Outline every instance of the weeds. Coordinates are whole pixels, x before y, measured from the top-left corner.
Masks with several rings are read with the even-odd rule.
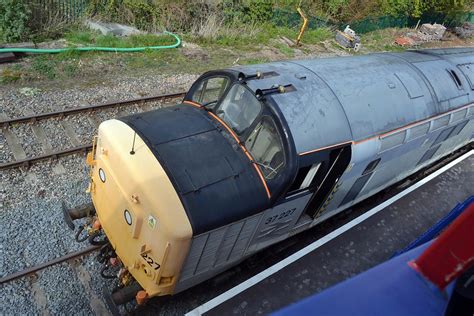
[[[259,64],[266,63],[270,61],[268,58],[263,57],[260,57],[256,58],[248,58],[243,60],[243,63],[246,64],[252,65],[253,64]]]
[[[251,25],[247,25],[231,27],[224,25],[219,28],[213,29],[213,32],[204,32],[207,36],[196,34],[188,35],[187,39],[198,43],[201,45],[214,47],[217,46],[232,47],[247,50],[258,50],[259,45],[269,45],[271,40],[283,36],[295,40],[299,31],[297,28],[277,27],[270,24],[265,24],[261,26]],[[315,44],[333,37],[332,31],[327,28],[319,28],[306,31],[302,39],[302,43],[307,44]],[[291,55],[290,51],[283,48],[282,52],[286,55]],[[282,47],[276,47],[280,49]]]
[[[283,54],[287,57],[291,58],[294,57],[294,53],[293,49],[292,49],[286,45],[285,45],[281,43],[277,43],[273,45],[276,48]]]
[[[74,30],[71,30],[65,34],[65,38],[70,46],[93,46],[106,47],[123,48],[138,47],[157,46],[170,45],[175,43],[175,39],[171,36],[166,34],[161,35],[157,34],[144,34],[134,35],[127,37],[119,37],[111,35],[104,35],[94,32],[78,29]]]
[[[47,55],[37,56],[33,61],[32,66],[33,69],[38,75],[43,76],[49,79],[53,79],[57,76],[56,69],[57,65],[57,61]]]
[[[410,30],[408,29],[388,28],[383,30],[378,30],[368,33],[364,34],[362,38],[362,44],[367,50],[376,51],[403,51],[404,48],[394,44],[394,38],[403,34]]]
[[[21,71],[13,67],[11,68],[6,68],[2,70],[0,78],[0,83],[6,84],[7,83],[12,83],[17,81],[21,79],[24,75],[25,74]]]
[[[75,77],[78,71],[78,65],[75,63],[70,63],[63,66],[63,72],[64,72],[66,76],[71,78]]]
[[[86,45],[93,43],[94,43],[93,35],[91,31],[75,30],[71,30],[66,33],[65,33],[64,37],[66,41],[73,44]]]

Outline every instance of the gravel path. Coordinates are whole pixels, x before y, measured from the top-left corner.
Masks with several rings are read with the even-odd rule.
[[[137,98],[149,95],[162,94],[187,90],[198,76],[192,75],[177,75],[169,77],[159,76],[146,76],[138,78],[131,78],[117,79],[114,84],[102,85],[86,88],[54,89],[44,90],[26,87],[10,88],[0,87],[0,113],[11,118],[34,114],[61,110],[74,107],[132,98]],[[73,142],[67,136],[61,121],[65,120],[71,123],[71,127],[76,135],[77,141],[81,144],[89,144],[96,131],[94,120],[99,123],[105,120],[144,111],[162,106],[162,102],[150,102],[144,105],[136,105],[119,107],[105,110],[100,110],[96,113],[83,113],[63,118],[49,119],[36,123],[41,127],[49,141],[54,152],[73,147]],[[37,138],[31,127],[32,122],[27,124],[18,124],[8,127],[19,140],[25,152],[27,157],[34,157],[45,153],[43,146]],[[8,162],[15,160],[3,135],[0,131],[0,163]]]
[[[26,115],[30,113],[41,113],[93,104],[101,103],[109,101],[136,98],[157,94],[162,94],[187,90],[197,77],[196,75],[184,75],[165,76],[159,75],[154,76],[150,75],[137,78],[117,78],[113,84],[99,84],[93,87],[78,87],[61,90],[51,89],[43,90],[42,88],[30,87],[21,87],[17,88],[7,87],[0,87],[0,111],[11,117],[17,117]]]

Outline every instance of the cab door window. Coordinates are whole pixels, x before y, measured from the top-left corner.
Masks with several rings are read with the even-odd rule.
[[[246,133],[255,121],[262,110],[262,105],[252,93],[249,89],[240,84],[234,84],[229,91],[223,100],[216,109],[216,114],[228,124],[240,136]]]
[[[263,116],[261,120],[245,141],[245,147],[251,154],[256,163],[260,168],[263,174],[266,179],[273,179],[282,170],[285,165],[285,157],[282,142],[275,124],[272,118],[268,116]]]
[[[225,77],[211,77],[211,78],[203,80],[199,85],[193,94],[192,101],[193,101],[205,106],[211,106],[216,104],[224,93],[229,83],[229,79]]]

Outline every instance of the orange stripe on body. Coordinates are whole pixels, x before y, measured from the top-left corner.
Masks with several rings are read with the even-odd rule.
[[[202,108],[202,105],[199,104],[195,102],[187,100],[183,101],[183,103],[191,105],[198,108]]]
[[[240,140],[235,133],[225,122],[212,112],[208,112],[209,114],[210,115],[225,127],[233,137],[251,162],[258,174],[264,186],[267,193],[268,198],[270,198],[271,194],[268,187],[266,182],[260,169],[255,163],[253,163],[254,159],[244,146],[242,145],[241,144]]]
[[[474,104],[468,104],[449,111],[429,117],[429,118],[417,121],[403,126],[387,132],[380,134],[358,141],[348,141],[315,149],[303,152],[297,155],[304,155],[312,153],[331,148],[350,143],[354,145],[354,144],[358,144],[377,138],[382,138],[395,133],[402,130],[407,129],[414,126],[423,124],[427,122],[448,114],[454,112],[462,110],[469,107]]]

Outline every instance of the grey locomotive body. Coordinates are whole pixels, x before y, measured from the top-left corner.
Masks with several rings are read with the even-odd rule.
[[[206,73],[194,84],[185,98],[185,102],[202,105],[234,129],[238,139],[249,151],[259,136],[266,151],[255,154],[264,159],[250,162],[257,164],[264,174],[269,202],[268,207],[195,234],[175,292],[181,291],[226,269],[259,250],[309,228],[418,171],[472,141],[474,128],[474,48],[443,50],[411,51],[402,53],[389,53],[352,57],[280,62],[236,68]],[[243,139],[238,132],[250,117],[266,115],[263,109],[256,114],[246,108],[244,118],[233,102],[226,102],[228,98],[244,100],[243,93],[234,90],[236,84],[244,86],[269,107],[276,122],[274,127],[269,129],[279,133],[282,140],[282,146],[267,145],[275,141],[271,135],[260,136],[265,130],[250,131]],[[238,197],[230,197],[229,203],[238,203]]]

